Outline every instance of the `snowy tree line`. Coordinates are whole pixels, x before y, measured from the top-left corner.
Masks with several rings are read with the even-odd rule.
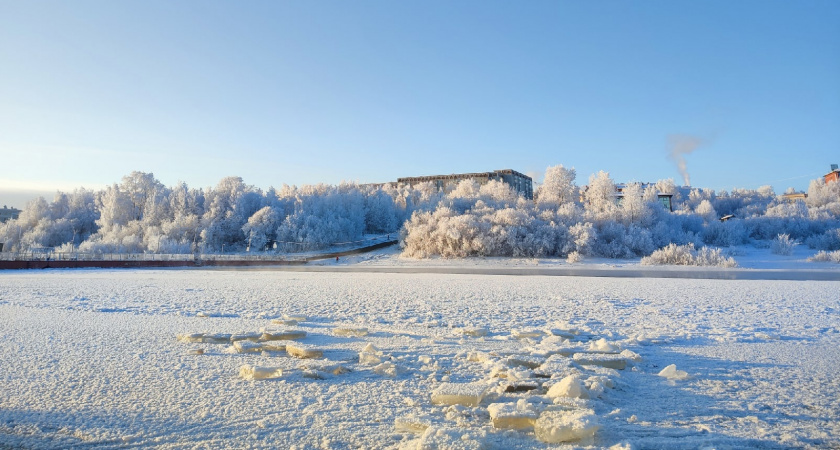
[[[0,242],[5,242],[4,251],[24,251],[34,248],[54,248],[58,251],[106,252],[152,252],[165,253],[265,251],[280,243],[282,249],[311,249],[359,239],[366,233],[400,233],[404,254],[411,257],[516,256],[558,256],[576,260],[584,256],[621,257],[645,256],[670,244],[724,247],[751,243],[768,247],[781,235],[819,250],[840,251],[840,184],[813,180],[806,201],[786,202],[768,186],[756,190],[736,189],[729,192],[679,188],[669,179],[648,185],[632,184],[623,185],[619,199],[616,183],[604,172],[592,175],[586,187],[577,186],[575,169],[549,167],[533,201],[523,198],[498,180],[482,184],[468,179],[441,193],[431,182],[413,186],[371,186],[353,184],[289,186],[264,191],[246,184],[240,177],[223,178],[214,188],[194,189],[182,183],[167,188],[150,173],[134,172],[101,191],[78,189],[70,193],[58,192],[51,203],[41,197],[25,205],[18,219],[0,224]],[[659,203],[659,194],[671,195],[673,213]],[[722,223],[719,218],[728,214],[734,217]]]

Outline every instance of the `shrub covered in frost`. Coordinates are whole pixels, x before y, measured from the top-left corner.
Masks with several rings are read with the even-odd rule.
[[[813,262],[831,262],[840,263],[840,250],[831,252],[820,251],[816,254],[808,259],[808,261]]]
[[[772,240],[771,245],[771,252],[774,254],[787,256],[792,254],[793,250],[796,245],[795,241],[792,240],[788,234],[779,234],[776,238]]]
[[[703,247],[699,249],[695,249],[694,244],[689,243],[685,245],[670,244],[663,248],[655,251],[649,256],[641,259],[641,265],[676,265],[699,266],[712,266],[730,268],[735,267],[738,265],[733,258],[722,255],[721,250],[717,248]]]

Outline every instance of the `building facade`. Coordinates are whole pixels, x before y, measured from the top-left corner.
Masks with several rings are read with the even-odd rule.
[[[0,223],[6,222],[7,220],[16,219],[19,217],[21,210],[4,206],[0,210]]]
[[[828,174],[824,175],[824,180],[826,184],[833,181],[840,181],[840,169],[837,164],[832,164],[831,166],[831,170]]]
[[[508,185],[516,192],[528,199],[533,199],[533,183],[532,178],[517,171],[510,169],[504,169],[491,172],[468,173],[398,178],[397,184],[406,184],[410,186],[414,186],[421,183],[431,182],[441,190],[452,188],[460,182],[464,180],[472,180],[482,185],[487,183],[492,180],[500,181]]]

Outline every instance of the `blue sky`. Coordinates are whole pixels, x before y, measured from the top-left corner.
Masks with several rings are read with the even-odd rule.
[[[215,185],[222,177],[235,175],[260,188],[290,184],[390,181],[398,177],[511,168],[537,176],[550,164],[577,168],[579,185],[599,170],[607,170],[617,182],[683,179],[669,155],[669,135],[698,137],[703,144],[685,158],[692,186],[719,189],[773,185],[779,193],[790,186],[802,189],[840,159],[840,1],[590,1],[502,2],[272,1],[224,2],[202,1],[0,1],[0,204],[21,205],[27,195],[114,183],[133,170],[151,172],[167,186],[183,180],[195,188]]]

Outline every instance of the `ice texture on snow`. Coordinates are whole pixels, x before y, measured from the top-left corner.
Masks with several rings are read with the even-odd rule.
[[[433,404],[440,405],[447,405],[478,406],[481,402],[488,389],[488,384],[476,382],[472,383],[450,383],[446,382],[439,385],[431,394],[431,400]]]

